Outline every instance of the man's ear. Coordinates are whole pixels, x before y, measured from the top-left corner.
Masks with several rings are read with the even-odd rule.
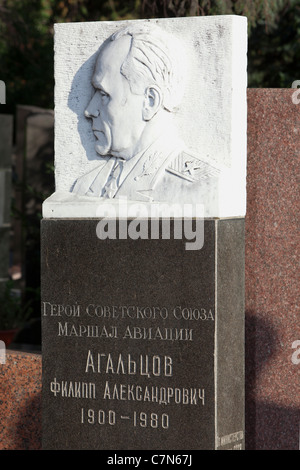
[[[157,87],[155,86],[151,86],[146,89],[145,94],[143,110],[143,118],[146,122],[147,121],[151,120],[156,113],[157,113],[161,106],[162,100],[161,90]]]

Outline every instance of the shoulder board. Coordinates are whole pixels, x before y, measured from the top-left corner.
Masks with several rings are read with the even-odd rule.
[[[167,171],[176,175],[182,178],[192,182],[196,182],[205,179],[219,176],[220,170],[216,168],[212,165],[208,163],[203,161],[199,158],[183,150],[176,158],[171,161],[166,169]]]

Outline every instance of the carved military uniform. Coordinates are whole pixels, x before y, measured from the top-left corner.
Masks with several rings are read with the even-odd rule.
[[[100,165],[87,174],[79,178],[74,185],[73,192],[77,194],[99,198],[103,197],[110,198],[127,198],[133,201],[183,203],[199,203],[211,205],[216,196],[218,169],[197,157],[187,150],[179,139],[173,139],[172,143],[164,136],[154,142],[144,151],[127,161],[114,157],[104,158]]]

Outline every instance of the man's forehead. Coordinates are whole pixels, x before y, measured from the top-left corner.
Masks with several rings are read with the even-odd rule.
[[[97,87],[105,80],[105,76],[110,75],[116,74],[120,73],[121,66],[128,54],[130,46],[131,41],[129,36],[124,36],[117,40],[109,42],[101,49],[97,58],[94,73],[92,80],[93,85]]]

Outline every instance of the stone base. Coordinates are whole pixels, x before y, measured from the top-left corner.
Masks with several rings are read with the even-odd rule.
[[[43,219],[42,224],[42,292],[43,377],[43,449],[167,450],[244,449],[244,219],[204,220],[204,246],[198,250],[187,250],[185,239],[112,239],[100,240],[96,234],[98,219]]]
[[[41,450],[41,379],[42,378],[41,367],[42,359],[40,354],[35,354],[11,350],[7,350],[5,356],[5,362],[0,364],[0,450]]]

